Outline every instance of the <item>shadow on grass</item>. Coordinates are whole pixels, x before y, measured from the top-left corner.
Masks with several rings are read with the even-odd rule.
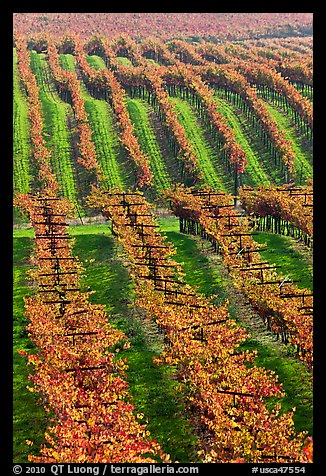
[[[260,251],[263,259],[280,266],[279,273],[285,276],[288,275],[290,279],[297,279],[301,280],[295,284],[300,288],[306,288],[312,290],[313,286],[312,267],[308,265],[304,255],[293,249],[293,242],[292,238],[286,236],[263,232],[257,232],[257,234],[253,236],[254,240],[259,243],[266,243],[268,249],[265,251]]]
[[[31,238],[29,237],[23,236],[19,236],[21,237],[14,237],[13,242],[13,252],[14,250],[13,258],[13,262],[14,266],[20,266],[28,263],[33,247],[33,242]]]
[[[224,303],[227,298],[226,284],[220,273],[213,270],[207,257],[198,249],[198,245],[196,241],[186,236],[174,231],[166,231],[165,233],[169,241],[171,241],[176,248],[175,260],[181,264],[186,275],[185,279],[187,283],[193,287],[197,287],[197,291],[209,297],[210,296],[216,294],[217,296],[212,302],[215,304],[220,305]]]
[[[24,315],[24,298],[33,293],[33,289],[27,286],[26,273],[29,268],[28,264],[28,260],[33,247],[33,242],[31,238],[26,236],[16,236],[13,241],[14,282],[13,297],[13,459],[15,463],[28,463],[27,455],[31,453],[35,455],[39,453],[40,446],[44,441],[44,432],[46,428],[48,415],[42,407],[38,405],[39,398],[38,394],[32,393],[27,389],[27,385],[33,386],[27,376],[33,370],[27,367],[27,362],[26,358],[19,354],[18,350],[33,352],[35,348],[34,344],[29,338],[25,329],[28,322]],[[26,439],[33,441],[33,446],[27,446]],[[25,230],[18,233],[25,234],[23,233],[31,234],[30,230]]]
[[[256,339],[250,338],[240,345],[239,350],[258,350],[257,358],[255,360],[255,365],[263,367],[267,369],[275,371],[279,378],[278,380],[282,383],[285,396],[282,401],[282,412],[292,411],[293,407],[297,407],[293,417],[295,427],[297,431],[308,431],[308,435],[312,435],[313,429],[313,411],[312,376],[304,367],[301,362],[291,358],[287,359],[281,357],[272,349],[259,343]],[[271,406],[277,402],[273,399],[270,399],[269,404]]]

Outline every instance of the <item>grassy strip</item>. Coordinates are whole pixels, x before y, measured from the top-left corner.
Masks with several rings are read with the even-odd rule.
[[[116,59],[120,62],[118,63],[122,63],[120,64],[124,66],[132,67],[133,65],[130,59],[126,57],[117,56]]]
[[[143,58],[151,65],[160,66],[160,64],[153,59],[151,58]]]
[[[105,69],[106,67],[106,65],[104,60],[102,57],[95,55],[87,55],[86,58],[91,67],[96,70]]]
[[[44,134],[47,146],[51,151],[51,164],[59,185],[61,191],[65,197],[77,203],[77,190],[76,186],[77,180],[71,157],[71,146],[70,142],[71,134],[67,126],[67,118],[70,113],[70,106],[63,102],[59,97],[55,90],[54,85],[47,82],[46,78],[50,77],[49,68],[45,59],[45,55],[31,52],[31,68],[36,77],[40,92],[40,97],[44,118],[44,125],[45,127]]]
[[[13,172],[14,192],[16,193],[21,192],[26,193],[29,191],[31,178],[30,175],[30,168],[31,152],[29,126],[28,113],[28,109],[26,97],[20,87],[19,76],[17,68],[17,56],[16,51],[14,48],[13,67],[13,84],[14,88],[13,97],[13,157],[14,161]]]
[[[220,190],[227,191],[232,193],[233,189],[233,185],[226,173],[223,174],[218,155],[215,150],[208,141],[205,136],[204,130],[188,102],[176,97],[171,97],[170,99],[174,104],[178,113],[178,118],[181,124],[185,129],[187,137],[193,147],[198,158],[198,163],[204,176],[203,181],[216,190]]]
[[[299,184],[304,184],[308,178],[312,178],[313,174],[312,161],[312,151],[311,149],[300,135],[295,126],[291,117],[288,116],[285,111],[261,99],[264,103],[270,114],[271,118],[275,120],[284,132],[286,139],[291,141],[293,150],[295,154],[294,163],[294,167],[297,174],[296,178]]]
[[[150,160],[151,171],[152,171],[154,178],[154,183],[157,191],[168,189],[171,185],[171,183],[166,165],[153,128],[150,122],[149,116],[150,110],[149,106],[146,102],[139,99],[132,99],[128,98],[127,103],[128,112],[135,128],[135,132],[139,141],[141,147]]]
[[[270,183],[273,183],[277,185],[282,185],[284,182],[284,177],[281,171],[276,168],[274,161],[268,149],[259,137],[254,131],[250,122],[244,113],[240,109],[225,98],[222,92],[216,90],[215,97],[216,102],[223,107],[221,107],[221,113],[226,115],[227,118],[228,111],[231,111],[238,120],[241,125],[241,130],[243,138],[246,140],[251,150],[253,155],[260,166],[263,171],[266,175]],[[244,175],[244,183],[246,179]]]
[[[90,96],[86,90],[86,88],[82,88],[83,97],[85,101],[85,109],[88,114],[90,123],[93,133],[93,139],[95,144],[98,160],[107,178],[107,184],[109,188],[118,185],[125,188],[130,181],[126,168],[122,166],[122,161],[118,162],[117,157],[122,157],[123,153],[116,133],[114,129],[113,118],[113,113],[108,104],[104,101],[95,99]]]
[[[29,370],[26,365],[26,358],[18,354],[18,350],[28,351],[29,352],[35,349],[26,332],[25,327],[28,323],[24,316],[24,298],[32,294],[34,290],[27,285],[26,277],[26,273],[29,268],[28,261],[33,245],[33,232],[31,228],[23,230],[15,231],[14,235],[13,244],[14,249],[13,262],[14,266],[13,271],[13,463],[28,463],[27,454],[37,454],[41,445],[44,441],[44,433],[48,416],[43,408],[37,404],[38,400],[37,394],[32,393],[25,387],[32,384],[28,379]],[[28,446],[26,442],[27,438],[35,443],[32,447]]]
[[[114,114],[111,108],[107,102],[93,98],[88,92],[84,84],[80,81],[81,92],[87,114],[89,118],[89,122],[92,130],[92,138],[96,148],[97,158],[107,178],[107,185],[111,187],[118,185],[124,188],[131,185],[132,181],[131,174],[127,169],[124,162],[124,153],[118,139],[114,126],[113,118]],[[74,56],[70,54],[59,54],[61,67],[66,70],[75,72],[76,64]]]
[[[178,262],[182,263],[186,282],[193,286],[198,286],[198,291],[208,296],[217,295],[213,302],[221,304],[229,299],[229,310],[231,317],[237,320],[239,324],[248,326],[241,321],[242,311],[232,291],[233,285],[222,264],[212,260],[212,256],[208,251],[209,245],[201,240],[180,233],[178,220],[174,217],[168,217],[159,219],[161,230],[174,245],[178,251],[174,257]],[[246,341],[240,348],[244,349],[257,350],[258,354],[255,364],[275,371],[283,385],[286,396],[282,401],[282,411],[291,411],[294,406],[297,410],[294,415],[295,426],[297,431],[307,430],[312,435],[312,393],[311,376],[300,361],[283,355],[278,350],[278,346],[270,339],[265,339],[256,335]],[[275,252],[281,260],[284,253],[283,246],[279,246]],[[296,266],[297,257],[290,254],[288,258],[288,264],[292,259],[292,265]],[[297,271],[300,277],[305,265],[301,261],[301,269],[298,264]],[[248,331],[250,334],[252,328],[248,327]]]
[[[226,101],[215,96],[214,98],[219,107],[218,108],[219,112],[225,117],[235,133],[235,137],[240,146],[246,153],[247,163],[245,172],[243,175],[243,184],[255,187],[270,184],[270,178],[266,169],[260,159],[260,156],[256,150],[251,146],[249,138],[246,135],[243,126],[243,122],[235,113],[231,105]]]

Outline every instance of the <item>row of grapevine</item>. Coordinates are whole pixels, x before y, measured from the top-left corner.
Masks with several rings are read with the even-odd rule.
[[[130,343],[121,331],[111,328],[103,305],[89,304],[90,293],[81,289],[82,265],[72,252],[73,242],[67,231],[67,219],[73,211],[69,202],[52,196],[44,195],[32,196],[22,195],[17,198],[17,204],[29,214],[35,233],[36,254],[33,258],[34,267],[31,275],[38,292],[25,301],[25,315],[30,321],[26,329],[37,348],[37,353],[28,354],[28,363],[33,366],[31,391],[40,393],[45,410],[54,415],[45,434],[46,443],[41,449],[41,456],[29,456],[29,460],[38,463],[68,463],[127,462],[143,463],[169,461],[169,457],[163,454],[158,444],[152,440],[146,426],[138,421],[133,413],[135,407],[129,402],[128,387],[126,380],[126,363],[115,355],[121,347],[126,348]]]
[[[161,67],[128,68],[117,63],[113,66],[116,71],[119,80],[133,95],[138,86],[146,86],[144,78],[148,79],[149,73],[153,77],[149,79],[158,81],[158,77],[162,76],[161,72],[162,70],[165,83],[171,88],[172,84],[180,83],[189,87],[191,85],[200,96],[210,117],[209,123],[213,121],[214,126],[220,130],[225,143],[223,150],[227,149],[227,154],[230,158],[231,163],[236,162],[237,169],[241,172],[245,164],[245,155],[239,146],[231,141],[231,145],[227,145],[232,136],[232,132],[222,116],[218,112],[216,106],[211,98],[209,102],[209,90],[206,85],[202,83],[198,74],[198,72],[205,81],[216,83],[216,78],[217,72],[213,73],[210,66],[194,68],[190,70],[189,66],[183,67],[180,62],[175,61],[176,66],[168,69]],[[257,96],[254,90],[250,88],[250,84],[239,72],[237,73],[233,68],[229,73],[229,69],[223,68],[223,72],[219,70],[220,81],[224,82],[224,85],[230,87],[234,90],[235,86],[238,86],[237,92],[241,97],[244,102],[247,112],[249,105],[250,112],[257,117],[265,139],[270,138],[271,144],[275,149],[275,153],[280,155],[289,172],[293,172],[293,162],[294,154],[291,148],[291,143],[287,141],[275,122],[271,119],[269,114],[263,103]],[[112,50],[107,51],[104,40],[97,45],[97,52],[106,58],[107,64],[112,65],[113,58],[107,54],[112,54]],[[250,90],[250,97],[244,92]],[[242,83],[239,90],[239,82]],[[151,90],[154,84],[150,84]],[[212,76],[216,76],[215,77],[212,82]],[[295,96],[297,101],[300,100]]]
[[[158,114],[164,125],[175,154],[180,159],[182,175],[187,182],[187,176],[193,184],[202,178],[196,155],[185,135],[185,131],[178,121],[176,112],[165,90],[167,88],[171,91],[178,83],[183,90],[189,91],[193,103],[203,117],[206,115],[208,127],[223,133],[216,136],[220,148],[227,160],[234,164],[237,173],[240,174],[246,163],[245,153],[234,138],[234,132],[220,113],[210,91],[205,82],[232,92],[231,99],[236,101],[247,115],[274,156],[275,163],[279,163],[284,173],[284,178],[287,182],[294,171],[294,153],[289,140],[285,136],[271,116],[267,109],[247,80],[232,67],[211,65],[197,66],[182,65],[177,59],[172,68],[144,65],[139,59],[134,63],[143,65],[130,68],[119,65],[115,55],[118,47],[124,48],[126,53],[142,58],[138,50],[131,53],[136,44],[124,39],[117,41],[114,47],[107,41],[97,38],[85,45],[75,38],[68,38],[60,44],[58,49],[75,52],[77,59],[84,55],[83,66],[87,77],[86,82],[94,94],[106,95],[113,88],[123,94],[121,84],[133,95],[142,90],[141,95],[146,88],[146,97],[157,109]],[[149,162],[140,149],[137,139],[134,134],[128,113],[123,113],[126,108],[125,100],[116,105],[115,111],[125,132],[119,132],[126,148],[139,168],[138,184],[145,187],[151,183],[152,173]],[[92,70],[85,58],[85,50],[100,52],[115,73],[109,70],[98,72],[93,71],[92,76],[87,76]],[[305,113],[312,119],[312,111],[308,108]],[[235,180],[236,191],[241,181]],[[294,93],[295,101],[300,99]],[[284,86],[285,80],[280,80]],[[270,73],[271,78],[276,76]]]
[[[292,85],[278,73],[274,70],[265,66],[261,66],[250,63],[249,65],[244,62],[239,63],[237,66],[238,71],[246,77],[252,85],[256,85],[261,88],[264,96],[267,89],[271,94],[272,100],[278,100],[281,96],[281,103],[288,113],[290,107],[292,108],[294,115],[295,123],[301,127],[302,131],[307,132],[307,134],[311,135],[313,126],[313,109],[311,101],[301,95],[293,85]]]
[[[71,103],[73,108],[79,137],[79,141],[78,146],[81,157],[78,157],[77,161],[90,171],[92,178],[93,176],[98,183],[103,176],[103,171],[97,160],[95,145],[92,138],[92,131],[89,124],[88,116],[86,112],[85,107],[80,88],[80,84],[76,74],[74,72],[63,70],[61,67],[57,48],[54,42],[48,39],[47,46],[47,50],[49,65],[57,86],[60,95],[67,101]]]
[[[186,137],[185,131],[178,121],[176,113],[169,99],[168,95],[162,87],[162,80],[158,70],[154,67],[138,70],[135,76],[130,68],[123,67],[116,65],[118,81],[110,70],[105,70],[105,74],[112,76],[118,85],[121,80],[121,75],[125,75],[129,78],[130,72],[132,75],[131,84],[126,78],[122,84],[127,87],[131,85],[136,88],[137,81],[140,75],[141,85],[147,83],[149,93],[152,104],[159,108],[159,116],[172,136],[172,146],[174,146],[174,152],[178,157],[182,164],[182,175],[186,170],[193,178],[199,177],[199,173],[197,159],[191,146]],[[75,53],[79,59],[79,63],[83,70],[87,75],[87,70],[90,68],[84,56],[81,45],[75,44]],[[109,56],[110,52],[103,46],[105,56],[107,64],[112,64],[112,56]],[[93,80],[91,84],[96,88],[100,86]],[[88,76],[90,79],[90,74]]]
[[[130,272],[135,280],[138,297],[136,304],[145,309],[150,317],[155,320],[165,337],[165,351],[155,362],[161,364],[175,364],[179,379],[183,383],[186,401],[192,414],[192,421],[200,435],[202,444],[200,452],[204,462],[270,462],[311,461],[311,441],[304,443],[304,434],[295,435],[291,413],[279,415],[279,407],[268,410],[265,403],[266,397],[282,395],[281,387],[273,373],[253,365],[248,368],[246,363],[253,362],[255,354],[250,352],[239,352],[238,347],[247,337],[247,333],[230,318],[225,306],[219,307],[212,305],[209,299],[197,293],[183,281],[181,268],[171,257],[175,250],[157,230],[158,226],[152,215],[150,206],[140,192],[126,192],[117,188],[108,192],[95,189],[89,199],[89,206],[102,209],[103,214],[112,221],[112,231],[125,251],[130,265]]]
[[[30,125],[30,132],[32,147],[32,154],[39,168],[38,173],[38,179],[41,187],[54,193],[58,190],[58,184],[52,170],[50,161],[51,153],[47,147],[43,135],[43,119],[41,103],[39,97],[39,90],[35,76],[31,71],[29,54],[26,41],[22,38],[18,38],[16,42],[16,47],[18,63],[18,68],[21,80],[25,88],[28,100],[28,114]]]
[[[311,291],[304,289],[300,289],[290,280],[281,276],[274,270],[278,267],[262,261],[259,251],[260,245],[254,242],[251,234],[249,218],[239,214],[234,210],[232,197],[224,193],[211,191],[208,187],[202,192],[189,192],[183,187],[177,186],[166,193],[173,213],[180,218],[180,231],[199,234],[212,241],[216,251],[221,253],[224,262],[227,266],[236,286],[242,290],[270,328],[286,343],[290,342],[295,346],[299,357],[311,368],[313,359],[313,304]]]

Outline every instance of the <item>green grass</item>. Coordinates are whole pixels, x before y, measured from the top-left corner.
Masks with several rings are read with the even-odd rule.
[[[290,279],[300,279],[300,282],[295,284],[300,288],[313,289],[313,271],[312,264],[308,265],[307,262],[307,257],[293,248],[294,239],[284,236],[271,233],[257,232],[258,234],[252,236],[257,243],[265,243],[268,250],[259,252],[263,259],[279,266],[282,266],[276,271],[280,274],[284,275],[284,277],[288,275]]]
[[[284,177],[281,171],[276,167],[272,156],[268,149],[253,128],[251,122],[246,116],[242,110],[231,102],[227,100],[221,91],[216,91],[214,98],[221,107],[221,111],[225,116],[226,118],[233,119],[232,127],[236,126],[235,125],[234,117],[238,118],[238,123],[241,127],[241,132],[235,127],[235,131],[237,135],[237,140],[244,140],[243,144],[248,155],[249,163],[246,167],[249,167],[250,177],[246,171],[243,178],[245,183],[248,181],[253,180],[257,171],[256,164],[258,163],[261,170],[266,175],[269,182],[278,185],[282,185],[284,182]],[[250,149],[246,149],[249,145]],[[242,134],[243,139],[240,138]],[[256,160],[253,159],[254,156]]]
[[[130,180],[129,175],[123,162],[123,151],[118,139],[118,137],[114,127],[113,112],[108,103],[102,100],[98,100],[93,98],[87,93],[85,88],[83,95],[85,102],[85,109],[88,114],[90,123],[93,133],[93,139],[95,144],[98,160],[107,178],[107,187],[113,187],[117,185],[125,189]]]
[[[116,58],[119,62],[120,64],[121,62],[121,65],[130,67],[133,66],[133,65],[130,59],[126,57],[118,56]]]
[[[282,411],[287,412],[292,411],[294,407],[296,409],[293,418],[296,431],[307,431],[312,437],[313,431],[313,399],[312,376],[307,370],[302,363],[294,359],[281,357],[273,348],[262,344],[256,338],[250,338],[238,348],[241,350],[256,350],[258,354],[254,365],[263,367],[266,369],[274,371],[278,377],[278,382],[282,383],[285,396],[282,401]],[[272,398],[270,404],[277,403]]]
[[[185,273],[185,281],[199,292],[208,296],[214,294],[218,294],[214,301],[218,306],[224,303],[228,296],[225,288],[226,282],[219,272],[210,267],[208,259],[200,250],[197,243],[192,237],[179,232],[179,221],[176,217],[159,218],[160,229],[167,237],[168,241],[172,243],[176,249],[176,255],[172,258],[182,264],[182,268]]]
[[[218,154],[206,137],[204,130],[192,108],[188,102],[177,97],[171,97],[170,100],[174,105],[178,114],[178,120],[185,130],[187,138],[193,147],[198,160],[198,162],[200,169],[203,173],[203,181],[215,189],[224,191],[233,192],[233,184],[231,183],[230,176],[223,172],[223,167]]]
[[[104,69],[106,68],[106,65],[104,59],[99,56],[95,55],[87,55],[86,58],[87,62],[89,63],[91,67],[95,69],[95,70]]]
[[[231,290],[233,285],[231,280],[222,271],[222,265],[212,261],[209,253],[206,252],[207,246],[203,241],[180,233],[178,219],[173,217],[159,219],[161,230],[166,235],[168,240],[175,245],[177,252],[173,259],[182,264],[185,275],[185,281],[192,286],[197,286],[197,290],[207,296],[217,295],[213,302],[221,306],[228,298],[230,316],[235,319],[239,324],[244,325],[241,321],[241,312],[238,308],[237,302],[233,297]],[[258,350],[258,356],[254,364],[275,371],[283,385],[286,396],[281,402],[283,411],[291,411],[293,407],[297,408],[294,417],[295,426],[297,431],[307,430],[312,435],[312,392],[311,375],[300,361],[280,355],[274,345],[257,338],[252,337],[240,346],[244,350]],[[289,253],[286,262],[289,268],[296,269],[296,276],[301,276],[305,269],[305,263],[301,260],[301,266],[297,263],[298,257],[294,254]],[[284,257],[284,250],[282,246],[278,246],[273,257],[273,263],[276,257],[281,261]]]
[[[153,59],[151,58],[143,58],[151,65],[160,66],[160,64]]]
[[[71,54],[59,54],[59,62],[60,66],[63,70],[72,72],[75,71],[76,62],[75,57]]]
[[[292,118],[288,116],[284,111],[274,105],[271,105],[269,102],[263,101],[271,116],[277,123],[287,139],[292,143],[292,147],[295,155],[294,166],[296,173],[296,179],[300,184],[300,179],[302,174],[302,184],[304,184],[308,178],[312,178],[313,174],[312,163],[312,149],[307,144],[297,130]]]
[[[243,184],[254,187],[266,185],[270,185],[270,178],[268,172],[265,168],[260,155],[251,145],[250,140],[245,131],[243,125],[243,121],[235,112],[231,104],[224,100],[215,96],[214,98],[218,106],[218,110],[225,118],[228,122],[230,126],[234,131],[237,142],[246,153],[246,158],[248,162],[246,166],[245,172],[243,175]]]
[[[17,54],[14,48],[13,67],[13,84],[14,88],[13,97],[13,157],[14,161],[13,170],[13,178],[14,192],[17,193],[21,192],[26,193],[30,190],[31,175],[30,165],[31,157],[31,150],[28,113],[28,107],[26,93],[25,95],[21,89],[17,64]]]
[[[51,77],[48,64],[45,59],[45,55],[31,52],[31,68],[36,77],[39,88],[44,121],[44,136],[47,146],[51,152],[51,164],[59,185],[60,190],[65,198],[77,203],[77,189],[76,185],[77,181],[75,169],[71,156],[71,133],[68,128],[67,121],[68,115],[72,114],[71,107],[60,99],[56,91],[53,83],[46,79]]]
[[[150,161],[150,165],[153,176],[153,180],[157,191],[167,189],[172,185],[169,177],[169,173],[161,150],[153,127],[151,123],[149,115],[151,111],[150,106],[144,101],[140,99],[133,99],[127,98],[127,106],[130,118],[135,128],[135,132],[142,150],[146,154]]]

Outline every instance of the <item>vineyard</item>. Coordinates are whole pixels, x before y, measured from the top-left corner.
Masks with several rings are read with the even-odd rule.
[[[125,32],[117,14],[52,14],[27,14],[14,15],[13,87],[14,279],[14,462],[55,463],[313,463],[313,305],[312,262],[313,240],[313,97],[312,33],[307,14],[252,14],[252,24],[244,14],[203,14],[194,29],[196,14],[186,14],[177,21],[172,14],[133,14],[132,28]],[[102,32],[95,27],[97,15],[104,15]],[[226,18],[237,23],[237,33],[231,33]],[[139,15],[153,15],[142,25]],[[216,21],[216,38],[211,29]]]

